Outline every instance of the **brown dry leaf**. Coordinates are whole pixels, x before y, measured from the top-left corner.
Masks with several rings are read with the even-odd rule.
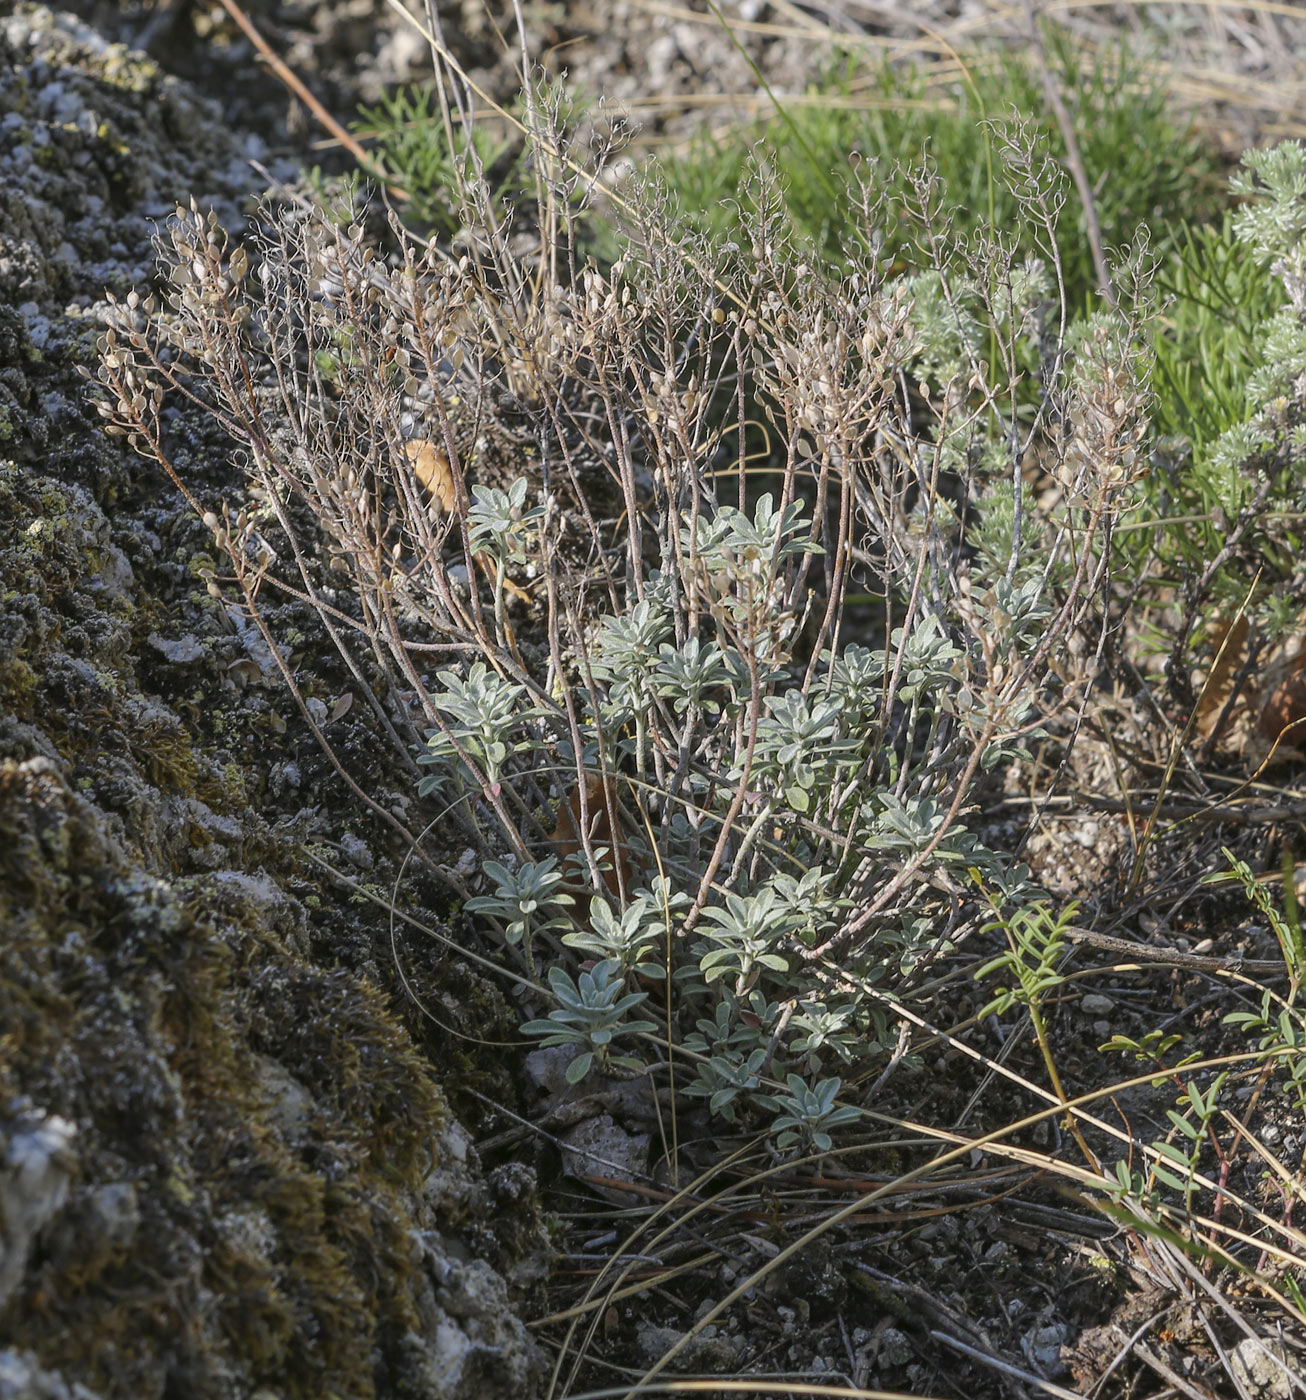
[[[1274,648],[1260,663],[1233,711],[1220,723],[1237,671],[1246,663],[1249,628],[1245,616],[1217,619],[1208,633],[1214,658],[1197,706],[1197,731],[1205,738],[1218,740],[1225,750],[1238,753],[1249,768],[1258,771],[1262,766],[1297,759],[1306,751],[1306,639],[1300,634]]]
[[[352,692],[345,692],[336,702],[331,711],[329,717],[330,722],[334,722],[342,718],[352,707],[354,697]]]
[[[452,514],[457,506],[457,490],[452,469],[446,451],[428,439],[414,438],[404,444],[405,455],[410,463],[419,482],[427,491],[443,513]]]
[[[1306,650],[1298,650],[1288,658],[1267,669],[1259,693],[1264,696],[1257,720],[1257,735],[1267,745],[1273,745],[1278,741],[1276,756],[1295,757],[1306,742]]]
[[[615,789],[610,804],[605,798],[603,780],[599,775],[585,776],[585,800],[589,813],[591,845],[607,847],[609,864],[614,858],[620,864],[621,880],[628,890],[632,884],[627,839],[621,830],[619,813],[615,840],[609,812],[616,810]],[[560,861],[581,851],[584,847],[581,838],[582,811],[580,786],[576,784],[567,798],[560,806],[556,826],[549,838],[549,845]],[[615,868],[601,871],[606,893],[614,902],[620,898],[620,886]]]
[[[1220,618],[1211,627],[1209,637],[1214,659],[1197,704],[1197,731],[1205,739],[1210,738],[1219,720],[1232,689],[1234,676],[1246,657],[1248,625],[1245,613],[1232,618]]]

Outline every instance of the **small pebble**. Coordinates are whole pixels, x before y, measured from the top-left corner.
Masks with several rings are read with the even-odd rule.
[[[341,837],[340,845],[342,853],[357,869],[368,870],[373,867],[374,859],[366,843],[356,836],[347,833]]]

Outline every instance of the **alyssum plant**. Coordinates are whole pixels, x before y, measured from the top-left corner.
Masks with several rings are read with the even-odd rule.
[[[237,445],[244,487],[228,501],[196,501],[230,567],[221,581],[273,643],[268,599],[308,599],[370,704],[377,733],[431,768],[420,789],[452,804],[485,874],[465,885],[448,850],[431,852],[471,912],[500,928],[506,954],[547,973],[525,1031],[577,1049],[571,1073],[665,1071],[724,1118],[771,1113],[785,1148],[827,1147],[847,1066],[884,1050],[896,981],[967,928],[967,869],[1021,888],[967,827],[978,785],[1083,692],[1066,655],[1089,655],[1110,530],[1146,462],[1145,284],[1125,267],[1115,311],[1093,320],[1071,355],[1055,232],[1062,178],[1019,127],[998,143],[1002,170],[1044,261],[1019,261],[997,229],[961,248],[948,235],[945,195],[920,171],[909,211],[881,209],[873,169],[860,172],[852,271],[835,276],[785,235],[774,183],[756,168],[745,196],[749,246],[722,248],[689,231],[653,178],[624,199],[622,257],[609,271],[575,263],[571,230],[589,180],[536,100],[527,101],[543,251],[526,257],[471,166],[459,169],[464,231],[456,257],[414,241],[395,220],[382,254],[354,210],[267,206],[239,244],[196,208],[179,208],[159,242],[165,296],[115,305],[99,372],[107,423],[174,474],[161,407],[179,395],[216,417]],[[872,232],[888,218],[913,217],[927,258],[910,278],[888,279]],[[1058,490],[1036,508],[1020,471],[1035,443]],[[516,464],[496,480],[480,450],[496,419]]]

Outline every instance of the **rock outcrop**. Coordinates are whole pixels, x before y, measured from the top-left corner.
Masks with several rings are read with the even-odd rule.
[[[192,195],[238,227],[262,143],[233,137],[186,86],[69,17],[26,5],[0,22],[0,556],[0,1399],[408,1396],[457,1400],[531,1394],[541,1358],[512,1307],[503,1275],[538,1269],[540,1240],[530,1184],[516,1168],[485,1177],[448,1104],[431,1052],[411,1034],[386,986],[390,939],[373,903],[352,902],[302,852],[314,840],[378,879],[387,873],[384,843],[307,748],[251,640],[201,583],[206,531],[152,469],[102,434],[77,368],[92,363],[106,287],[120,294],[151,279],[153,225]],[[179,457],[210,491],[223,488],[224,458],[199,428],[177,419]]]

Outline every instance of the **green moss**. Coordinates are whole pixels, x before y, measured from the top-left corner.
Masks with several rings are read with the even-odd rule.
[[[11,1303],[7,1321],[41,1363],[75,1375],[109,1398],[163,1392],[165,1375],[186,1375],[188,1394],[206,1399],[228,1393],[230,1376],[296,1400],[317,1400],[331,1388],[344,1400],[371,1400],[376,1355],[418,1321],[411,1235],[432,1141],[443,1121],[443,1100],[380,993],[350,973],[313,966],[290,952],[278,928],[288,915],[204,878],[171,885],[146,876],[101,840],[94,811],[50,780],[5,761],[0,772],[0,1022],[6,1028],[0,1087],[79,1122],[80,1189],[126,1178],[135,1183],[144,1219],[128,1245],[90,1255],[78,1230],[51,1237],[40,1264]],[[308,1106],[300,1134],[290,1140],[264,1069],[270,1060],[304,1087]],[[206,1318],[189,1314],[197,1288],[214,1300]]]
[[[201,578],[216,573],[218,566],[212,557],[206,553],[200,552],[189,557],[185,564],[188,573],[195,577]]]
[[[42,169],[56,173],[61,172],[67,168],[68,162],[67,152],[53,144],[46,144],[32,146],[32,158],[34,163]]]
[[[101,122],[97,128],[96,135],[98,140],[109,150],[119,157],[129,157],[133,151],[130,145],[115,134],[115,129],[109,123]]]
[[[16,656],[0,656],[0,696],[21,720],[30,721],[34,715],[34,698],[39,688],[39,677],[27,662]]]
[[[132,734],[133,749],[139,754],[146,774],[153,785],[194,794],[201,771],[190,737],[180,725],[152,719],[138,726]]]

